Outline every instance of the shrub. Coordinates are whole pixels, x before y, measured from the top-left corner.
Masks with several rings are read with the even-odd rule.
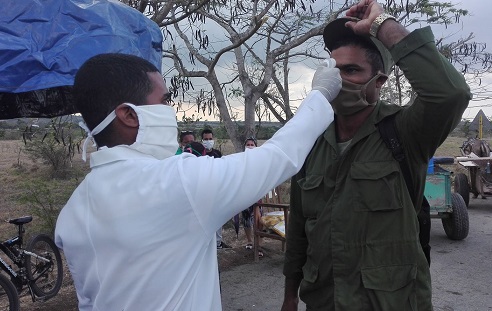
[[[65,180],[46,180],[39,178],[35,178],[24,181],[21,185],[25,191],[19,198],[19,202],[28,206],[34,216],[38,217],[40,221],[36,221],[37,227],[36,229],[42,232],[53,234],[55,229],[56,221],[61,208],[65,205],[72,193],[79,183],[78,179],[72,179],[68,182]]]
[[[71,116],[53,118],[47,129],[27,127],[23,134],[23,138],[25,145],[24,152],[34,161],[40,161],[51,168],[51,176],[54,178],[67,178],[71,176],[71,170],[73,166],[73,159],[76,149],[78,152],[83,138],[82,131],[79,127],[71,122]]]

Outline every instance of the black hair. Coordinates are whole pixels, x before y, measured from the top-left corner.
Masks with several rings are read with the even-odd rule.
[[[247,138],[244,142],[243,146],[247,146],[246,145],[248,141],[253,141],[254,144],[257,148],[257,141],[255,137],[251,137]]]
[[[180,135],[179,141],[182,142],[183,142],[184,137],[188,135],[193,135],[194,139],[195,137],[194,132],[192,131],[182,131],[181,130]]]
[[[213,136],[213,131],[210,129],[203,129],[201,133],[201,138],[203,139],[204,134],[212,134]]]
[[[344,39],[338,41],[333,44],[332,51],[338,48],[346,46],[354,46],[359,47],[365,50],[365,55],[371,66],[373,75],[376,75],[378,71],[385,72],[383,60],[379,51],[374,44],[367,40],[362,40],[358,37],[353,36],[349,36]]]
[[[191,153],[198,157],[206,155],[206,151],[204,146],[201,143],[197,142],[191,142],[185,146],[183,152]]]
[[[91,130],[95,127],[112,111],[120,104],[127,102],[139,105],[146,103],[146,98],[153,90],[152,83],[146,73],[160,72],[154,65],[146,60],[136,56],[116,53],[110,53],[106,54],[99,54],[87,60],[78,71],[75,77],[73,91],[75,103],[76,107],[81,114],[89,129]],[[111,134],[110,125],[94,138],[99,144],[101,140],[107,140]]]

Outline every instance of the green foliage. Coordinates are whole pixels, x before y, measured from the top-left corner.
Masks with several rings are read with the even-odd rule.
[[[187,116],[185,111],[182,117],[182,121],[178,123],[178,142],[180,137],[180,133],[184,131],[189,131],[193,132],[196,140],[199,134],[199,127],[200,117],[194,115],[193,113],[191,116]]]
[[[6,129],[2,128],[1,130],[0,128],[0,140],[18,140],[22,138],[22,136],[19,130],[17,129]]]
[[[276,132],[280,127],[280,123],[278,127],[274,126],[267,126],[257,127],[257,133],[256,138],[262,140],[266,140],[271,138]]]
[[[65,180],[47,180],[40,178],[30,178],[19,185],[26,191],[19,197],[19,202],[28,206],[31,210],[32,214],[38,217],[40,221],[36,222],[39,226],[37,229],[41,232],[47,232],[53,235],[58,215],[61,209],[66,203],[79,182],[77,179]]]
[[[468,120],[464,120],[461,129],[464,134],[465,137],[469,137],[470,132],[470,128],[471,122]]]
[[[81,130],[70,121],[70,116],[66,117],[58,117],[51,120],[51,123],[47,129],[41,129],[30,126],[25,129],[23,136],[25,145],[24,152],[34,161],[40,161],[51,169],[51,176],[55,178],[65,178],[70,177],[71,169],[73,167],[72,162],[76,150],[80,150],[80,145],[83,138]]]
[[[232,87],[229,91],[229,92],[228,96],[232,98],[239,98],[244,97],[244,91],[240,88],[236,87]]]
[[[186,112],[184,112],[182,118],[182,123],[186,125],[184,126],[193,126],[198,122],[202,119],[201,118],[197,116],[194,115],[196,114],[192,114],[189,118],[186,114]]]
[[[41,160],[43,164],[47,165],[51,168],[53,177],[58,177],[62,178],[66,175],[70,165],[71,156],[67,152],[67,150],[65,150],[65,146],[61,145],[51,136],[48,136],[44,138],[46,139],[27,141],[24,150],[33,161]]]
[[[196,140],[200,140],[200,134],[203,129],[207,128],[212,129],[214,136],[216,141],[221,140],[229,140],[230,138],[224,125],[225,124],[215,125],[211,125],[207,123],[202,124],[200,123],[185,123],[179,125],[179,131],[190,131],[194,132]],[[255,126],[254,135],[257,139],[264,140],[270,139],[281,126],[281,123],[267,123],[261,122]],[[242,122],[236,122],[235,125],[239,133],[244,133],[245,127]]]
[[[216,140],[219,139],[225,140],[229,139],[228,133],[223,125],[220,126],[212,128],[214,137]]]

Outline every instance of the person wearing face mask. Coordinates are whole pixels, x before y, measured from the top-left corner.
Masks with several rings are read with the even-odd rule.
[[[324,42],[341,73],[342,89],[331,103],[335,113],[335,120],[317,140],[301,171],[292,179],[289,224],[284,265],[285,289],[282,311],[297,310],[299,299],[305,302],[307,310],[374,310],[383,311],[406,310],[432,310],[430,273],[428,263],[420,245],[417,215],[421,205],[428,162],[437,148],[458,123],[471,97],[469,88],[461,74],[438,52],[431,30],[427,27],[410,32],[390,15],[374,0],[362,0],[346,11],[346,17],[335,20],[327,25],[323,34]],[[395,115],[395,123],[412,177],[415,195],[419,201],[414,205],[398,163],[382,139],[377,127],[379,121],[390,115]],[[380,100],[381,87],[385,82],[393,61],[399,66],[417,95],[411,106],[402,107]]]
[[[258,200],[270,190],[299,171],[312,145],[333,119],[333,111],[329,103],[338,93],[341,87],[341,78],[333,60],[317,69],[318,76],[312,80],[312,89],[295,114],[272,138],[254,150],[228,155],[220,158],[193,155],[204,153],[191,145],[192,150],[174,157],[177,147],[177,124],[175,110],[169,106],[170,93],[158,69],[149,62],[136,56],[120,54],[102,54],[89,58],[76,73],[73,89],[73,96],[76,107],[82,115],[89,135],[84,146],[92,139],[97,145],[97,151],[90,154],[91,171],[79,185],[59,214],[55,231],[55,244],[63,251],[74,282],[80,311],[95,310],[115,311],[128,310],[222,310],[221,304],[215,232],[222,224]],[[292,145],[292,138],[299,142]]]
[[[214,142],[213,131],[210,129],[204,129],[201,133],[202,143],[205,148],[206,152],[206,155],[209,156],[216,158],[220,158],[222,157],[222,153],[218,150],[213,148],[214,146]],[[223,231],[222,226],[216,231],[216,237],[217,249],[231,248],[230,246],[223,242],[223,240],[222,231]]]
[[[254,206],[250,206],[250,207],[242,211],[241,214],[244,230],[246,236],[247,242],[245,248],[250,250],[253,249],[253,235],[252,235],[254,220]],[[249,149],[253,149],[257,147],[257,140],[253,137],[245,139],[244,146],[246,152]],[[258,254],[261,259],[264,256],[263,251],[260,246]],[[257,216],[260,217],[260,215]],[[261,214],[261,209],[260,212]]]
[[[215,143],[214,138],[213,131],[210,129],[203,129],[201,133],[202,143],[206,149],[208,157],[209,156],[211,156],[215,158],[220,158],[222,157],[222,153],[218,150],[213,148]]]
[[[246,139],[244,144],[245,150],[248,149],[253,149],[257,147],[257,140],[253,137],[251,137]]]

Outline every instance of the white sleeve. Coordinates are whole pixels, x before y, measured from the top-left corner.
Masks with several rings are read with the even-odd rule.
[[[311,91],[302,103],[293,118],[289,121],[269,140],[259,147],[220,158],[202,157],[183,157],[178,163],[179,178],[182,182],[189,200],[205,230],[214,231],[225,223],[234,215],[251,205],[267,193],[271,189],[285,181],[299,171],[316,140],[334,119],[334,114],[330,104],[319,91]]]

